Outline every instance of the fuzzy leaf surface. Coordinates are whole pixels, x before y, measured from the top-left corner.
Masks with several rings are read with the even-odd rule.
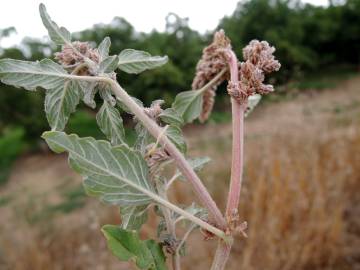
[[[46,8],[44,4],[40,4],[39,9],[40,15],[43,23],[47,30],[50,37],[53,42],[59,45],[67,44],[71,43],[71,35],[69,31],[65,28],[64,27],[60,27],[53,21],[52,20],[47,12]]]
[[[49,132],[45,132],[42,136],[53,151],[58,153],[69,152],[69,162],[72,168],[83,176],[84,180],[84,186],[88,194],[100,197],[106,203],[118,205],[144,205],[150,203],[154,198],[156,201],[157,195],[148,180],[148,168],[146,163],[139,152],[133,150],[125,145],[120,145],[113,148],[109,142],[88,137],[84,138],[79,138],[76,134],[68,135],[62,132],[53,131]]]
[[[176,97],[174,103],[173,101],[172,107],[183,119],[185,123],[189,123],[193,121],[194,119],[198,118],[202,110],[203,98],[201,91],[196,91],[190,90],[192,91],[187,91],[179,93]]]
[[[261,99],[261,95],[257,94],[253,94],[255,95],[252,95],[248,98],[248,102],[247,107],[245,113],[245,117],[247,117],[254,109],[258,104],[259,103]]]
[[[105,59],[105,58],[109,56],[110,47],[111,45],[111,41],[109,37],[105,37],[103,41],[99,44],[98,48],[99,56],[100,54],[100,59],[101,61]]]
[[[1,81],[5,84],[12,85],[16,87],[22,87],[28,90],[36,90],[37,87],[41,87],[45,89],[56,89],[62,86],[69,77],[66,71],[58,64],[49,59],[45,59],[38,62],[25,61],[9,59],[0,59],[0,77]]]
[[[96,108],[95,96],[99,89],[98,90],[97,84],[96,82],[80,81],[79,80],[79,84],[82,92],[82,99],[85,104],[91,108],[94,109]]]
[[[119,145],[125,142],[125,131],[123,126],[123,122],[119,112],[116,108],[112,107],[111,104],[106,101],[104,101],[99,111],[96,116],[97,122],[101,130],[111,142],[112,145]]]
[[[102,73],[109,73],[114,71],[117,67],[119,61],[118,56],[109,56],[102,60],[99,66],[99,72]]]
[[[53,130],[62,131],[65,127],[71,113],[75,112],[75,111],[80,99],[80,92],[79,85],[77,81],[66,81],[65,84],[53,89],[46,91],[45,102],[45,108],[46,116],[50,125]]]
[[[177,111],[172,108],[167,108],[159,114],[160,119],[164,122],[168,124],[178,126],[182,126],[184,123],[184,121]]]
[[[116,100],[112,93],[111,88],[103,88],[99,90],[99,93],[101,97],[104,101],[107,101],[113,108],[116,104]]]
[[[121,226],[123,229],[130,230],[139,230],[141,227],[147,220],[148,215],[147,214],[148,205],[143,205],[139,206],[124,206],[120,207],[121,220],[122,220]]]
[[[171,140],[174,145],[183,153],[186,153],[187,149],[187,146],[184,137],[180,128],[176,126],[171,125],[167,128],[166,133],[167,137]]]
[[[119,59],[118,68],[121,70],[131,74],[137,74],[149,69],[152,69],[164,65],[168,60],[168,56],[153,56],[147,52],[131,49],[124,49],[119,55]]]

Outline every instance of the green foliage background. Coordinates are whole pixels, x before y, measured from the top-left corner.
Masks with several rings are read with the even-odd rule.
[[[308,74],[343,65],[358,66],[360,59],[360,0],[331,1],[328,7],[319,7],[290,0],[253,0],[240,2],[232,15],[224,18],[219,22],[218,28],[223,28],[231,39],[234,48],[240,59],[242,55],[242,48],[252,39],[267,40],[277,48],[276,56],[282,64],[281,71],[271,78],[276,84],[283,84]],[[147,51],[154,55],[168,55],[170,60],[168,64],[158,69],[147,71],[139,75],[129,75],[122,72],[118,75],[118,79],[130,94],[144,101],[147,106],[152,100],[162,98],[169,105],[179,91],[189,90],[197,62],[201,55],[202,48],[209,43],[213,33],[201,34],[189,27],[186,20],[181,18],[174,14],[168,16],[174,16],[177,20],[166,20],[166,31],[162,32],[141,33],[136,31],[132,25],[123,18],[117,17],[109,24],[100,24],[76,34],[74,39],[94,41],[94,45],[99,44],[104,37],[108,36],[112,39],[111,54],[116,54],[127,47]],[[44,97],[39,92],[35,94],[8,86],[0,84],[0,134],[4,134],[7,127],[23,126],[25,139],[29,142],[37,141],[42,132],[48,129],[43,109],[43,103]],[[55,49],[52,45],[30,38],[25,38],[20,46],[6,49],[0,49],[0,57],[17,59],[36,60],[46,57],[52,57]],[[88,113],[77,114],[77,123],[85,123],[81,128],[93,132],[91,123],[92,115]],[[0,39],[10,34],[15,29],[10,28],[0,30]],[[72,131],[77,131],[73,124]]]

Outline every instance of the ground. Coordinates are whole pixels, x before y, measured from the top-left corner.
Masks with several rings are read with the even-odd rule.
[[[360,198],[359,193],[360,181],[360,77],[353,77],[344,81],[334,89],[315,90],[307,89],[291,100],[262,103],[246,121],[246,167],[240,205],[241,219],[248,222],[247,237],[238,236],[227,269],[360,269]],[[103,224],[117,224],[121,221],[116,207],[105,206],[96,199],[86,197],[81,186],[81,178],[69,169],[65,155],[56,155],[46,152],[22,156],[16,163],[7,184],[0,188],[0,269],[8,270],[75,269],[130,269],[128,264],[120,263],[107,251],[105,240],[99,231]],[[201,178],[209,189],[220,206],[224,207],[230,171],[231,124],[219,124],[199,125],[187,127],[186,134],[192,156],[210,156],[212,161],[201,174]],[[183,259],[185,269],[209,269],[213,252],[216,245],[216,240],[204,242],[201,233],[195,232],[187,246],[187,257]],[[171,196],[175,202],[190,203],[193,197],[187,184],[178,182],[174,187]],[[155,215],[142,230],[142,237],[154,237]]]

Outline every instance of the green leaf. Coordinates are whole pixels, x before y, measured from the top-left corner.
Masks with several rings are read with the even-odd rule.
[[[124,206],[120,207],[120,211],[122,223],[121,226],[123,229],[132,230],[139,230],[143,224],[147,221],[147,213],[148,205],[142,205],[140,206]]]
[[[194,119],[198,118],[202,110],[203,98],[202,92],[201,91],[197,91],[191,90],[192,91],[187,91],[179,93],[176,97],[174,103],[172,104],[172,108],[182,117],[185,123],[189,123],[193,121]]]
[[[75,112],[75,111],[80,99],[80,91],[79,87],[78,82],[74,81],[68,81],[64,84],[54,89],[51,89],[46,92],[45,103],[45,108],[46,116],[51,127],[53,131],[54,130],[62,131],[65,127],[71,113]]]
[[[37,87],[41,87],[45,89],[56,89],[63,85],[67,79],[71,78],[67,73],[61,66],[49,59],[45,59],[38,62],[23,61],[19,60],[7,59],[0,59],[0,78],[3,83],[6,84],[12,85],[16,87],[22,87],[28,90],[36,90]]]
[[[101,130],[111,142],[112,145],[117,145],[125,143],[125,133],[122,119],[119,112],[116,108],[112,107],[107,101],[104,101],[99,111],[96,116],[97,122]]]
[[[109,52],[111,44],[111,41],[109,37],[105,37],[103,41],[99,44],[98,48],[99,56],[100,54],[100,59],[101,61],[105,59],[105,58],[109,56]]]
[[[39,9],[41,18],[44,25],[48,31],[48,33],[52,41],[59,45],[68,44],[72,43],[71,42],[71,35],[69,31],[65,28],[64,27],[60,27],[53,21],[51,19],[48,13],[47,12],[44,4],[40,4]]]
[[[140,269],[155,269],[155,263],[154,258],[151,252],[147,246],[145,242],[141,241],[137,232],[135,231],[129,231],[119,228],[121,227],[110,225],[106,225],[102,227],[102,231],[107,240],[108,247],[115,256],[122,261],[134,261]]]
[[[84,186],[88,194],[100,197],[104,202],[119,205],[144,205],[149,203],[153,200],[160,201],[149,181],[147,164],[139,152],[133,150],[125,145],[120,145],[113,148],[109,142],[88,137],[86,138],[79,138],[76,134],[68,135],[62,132],[50,131],[52,132],[45,132],[42,136],[54,152],[61,153],[65,151],[69,153],[69,162],[72,168],[84,177]]]
[[[192,168],[193,169],[196,171],[200,171],[205,165],[211,161],[212,160],[208,157],[197,157],[199,158],[195,158],[187,159],[187,161]],[[178,169],[173,177],[178,178],[176,177],[180,177],[180,179],[185,179],[182,175],[182,174]]]
[[[149,69],[152,69],[164,65],[168,60],[168,56],[159,57],[161,56],[151,56],[149,53],[132,49],[124,49],[119,55],[119,59],[118,68],[128,73],[133,74],[137,74]]]
[[[177,126],[181,126],[185,123],[184,122],[182,118],[177,111],[176,111],[172,108],[168,108],[159,114],[159,118],[164,122],[168,124],[171,124]]]
[[[161,246],[153,240],[151,238],[150,240],[146,240],[145,243],[148,248],[150,251],[154,259],[155,265],[156,266],[152,269],[155,270],[165,270],[167,269],[165,261],[166,261],[166,258],[164,254]]]
[[[181,129],[179,127],[170,125],[167,129],[166,132],[166,134],[168,137],[174,144],[182,153],[186,153],[187,147],[184,137],[183,137]]]
[[[99,69],[99,73],[108,73],[112,72],[117,68],[118,62],[119,61],[118,56],[108,56],[110,57],[106,57],[103,61],[100,62]]]
[[[245,117],[247,117],[254,109],[258,104],[259,103],[261,99],[261,95],[257,94],[253,94],[255,95],[252,95],[248,98],[248,102],[247,107],[245,113]]]

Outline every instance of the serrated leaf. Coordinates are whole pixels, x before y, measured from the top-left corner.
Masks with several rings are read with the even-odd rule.
[[[245,113],[245,117],[247,117],[254,109],[258,104],[259,103],[261,99],[261,95],[257,94],[253,94],[255,95],[252,95],[248,98],[248,102],[247,107]]]
[[[175,100],[172,105],[172,107],[183,119],[185,123],[189,123],[193,121],[194,119],[198,118],[202,110],[203,98],[202,92],[200,91],[196,91],[190,90],[192,91],[187,91],[179,93],[175,98]]]
[[[155,270],[165,270],[167,269],[165,261],[166,261],[166,258],[163,252],[162,248],[158,243],[151,239],[150,240],[146,240],[145,243],[148,248],[150,251],[154,259],[155,265],[156,266],[152,269]]]
[[[117,145],[125,143],[125,131],[123,126],[123,122],[119,111],[106,101],[104,101],[99,111],[96,116],[97,123],[102,131],[111,142],[112,145]]]
[[[122,220],[121,226],[123,229],[132,230],[139,230],[143,224],[147,221],[147,213],[148,205],[142,205],[140,206],[124,206],[120,207],[121,220]]]
[[[99,67],[99,73],[109,73],[114,71],[117,67],[119,60],[118,56],[109,56],[100,62]]]
[[[195,158],[187,159],[188,164],[192,167],[192,169],[196,171],[200,171],[205,165],[211,161],[212,160],[208,157],[197,157],[199,158]],[[172,177],[178,178],[176,177],[180,177],[180,179],[185,179],[182,175],[182,174],[177,168],[176,174]]]
[[[65,28],[64,27],[60,27],[53,21],[51,19],[49,15],[46,10],[46,8],[44,4],[40,4],[39,9],[40,14],[42,21],[44,25],[48,31],[48,33],[52,41],[59,45],[61,45],[71,43],[71,35],[69,31]]]
[[[128,73],[133,74],[137,74],[149,69],[152,69],[164,65],[168,60],[168,56],[159,57],[161,56],[151,56],[148,52],[131,49],[124,49],[119,55],[119,59],[118,68]]]
[[[65,84],[53,89],[46,91],[45,102],[45,108],[46,116],[50,125],[52,130],[63,131],[71,113],[75,112],[75,111],[80,99],[80,91],[79,87],[78,82],[74,81],[66,81]]]
[[[66,80],[70,78],[67,72],[58,64],[49,59],[44,59],[39,62],[23,61],[19,60],[7,59],[0,59],[0,78],[3,83],[6,84],[12,85],[16,87],[22,87],[28,90],[36,90],[37,87],[41,87],[45,89],[56,89],[64,84]]]
[[[109,52],[111,44],[111,41],[109,37],[105,37],[103,41],[99,44],[98,49],[98,50],[100,57],[101,62],[104,59],[109,56]]]
[[[129,231],[122,229],[117,226],[110,225],[106,225],[102,227],[102,231],[104,235],[107,240],[108,247],[115,256],[122,261],[134,261],[137,266],[141,269],[155,269],[156,265],[152,253],[148,247],[145,242],[141,241],[137,232],[135,231]]]
[[[54,152],[61,153],[65,151],[69,153],[69,162],[72,168],[83,176],[84,180],[84,186],[89,195],[99,196],[104,202],[119,205],[144,205],[150,203],[152,200],[159,201],[159,198],[155,192],[149,181],[147,164],[139,152],[133,150],[125,145],[120,145],[113,148],[109,142],[95,139],[90,137],[84,138],[79,138],[76,134],[68,135],[62,132],[50,131],[52,132],[45,132],[42,136]]]
[[[167,136],[182,153],[186,153],[187,147],[186,143],[181,130],[180,128],[176,126],[171,125],[167,127],[166,134]]]
[[[167,108],[159,114],[159,118],[165,123],[177,126],[182,126],[184,122],[182,118],[177,111],[172,108]]]

